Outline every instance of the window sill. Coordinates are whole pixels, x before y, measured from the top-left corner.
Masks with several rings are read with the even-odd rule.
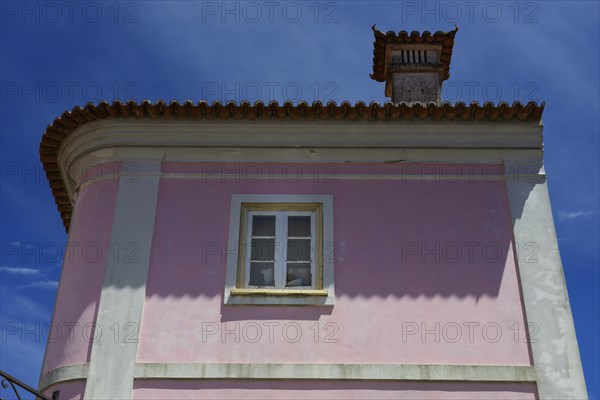
[[[333,298],[327,290],[319,290],[305,289],[301,290],[283,289],[254,289],[232,288],[226,304],[229,305],[289,305],[327,306],[333,306]]]
[[[317,296],[321,296],[328,297],[328,291],[326,290],[303,289],[299,290],[289,289],[247,289],[235,288],[231,290],[231,296],[285,296],[296,297]]]

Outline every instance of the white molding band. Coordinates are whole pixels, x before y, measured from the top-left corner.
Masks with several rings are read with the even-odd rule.
[[[529,366],[441,365],[349,364],[298,364],[208,363],[171,364],[151,363],[145,364],[141,363],[136,365],[135,374],[135,379],[242,379],[325,380],[378,380],[411,381],[494,382],[534,382],[536,375],[534,368]]]
[[[515,241],[520,244],[533,243],[539,250],[534,261],[530,260],[526,252],[517,252],[516,256],[527,320],[539,327],[534,340],[530,341],[531,350],[538,377],[537,384],[540,399],[588,399],[575,331],[567,290],[551,209],[547,186],[545,179],[535,183],[518,180],[506,180],[506,184],[513,224]]]
[[[123,248],[127,247],[136,250],[128,259],[108,257],[103,286],[100,297],[97,314],[96,327],[103,330],[92,342],[88,376],[84,397],[88,399],[130,399],[132,394],[133,378],[149,266],[160,178],[158,175],[150,177],[137,177],[133,182],[124,177],[120,179],[110,242],[115,243]],[[144,160],[147,169],[159,172],[162,160],[162,152],[156,152],[151,159]]]
[[[488,175],[482,174],[468,174],[455,175],[449,174],[446,176],[439,174],[397,174],[343,173],[338,174],[332,174],[330,178],[321,176],[320,180],[329,179],[333,182],[340,180],[408,180],[446,181],[450,182],[459,181],[499,181],[509,179],[527,178],[531,175],[523,174],[519,175],[509,174]],[[210,175],[206,173],[174,172],[159,173],[135,173],[135,177],[144,177],[159,176],[164,179],[191,179],[235,181],[243,181],[239,174],[229,173]],[[313,175],[307,173],[301,176],[293,177],[293,179],[288,178],[280,174],[269,176],[261,180],[287,180],[291,181],[302,180],[316,180]],[[99,181],[113,179],[116,177],[129,177],[129,173],[120,173],[110,173],[103,176],[92,178],[91,183]],[[86,182],[80,185],[82,187],[89,183]],[[249,175],[248,182],[253,176]],[[262,179],[251,180],[258,181]]]
[[[79,364],[64,366],[56,368],[41,376],[38,387],[42,392],[54,384],[76,380],[86,380],[89,372],[89,364]]]
[[[256,180],[253,176],[243,177],[239,174],[231,173],[217,173],[213,174],[193,172],[147,172],[127,172],[110,172],[95,177],[76,186],[75,191],[78,192],[91,185],[98,182],[126,178],[133,179],[139,177],[159,177],[163,179],[184,179],[210,181],[249,181],[272,180],[307,181],[313,181],[325,183],[333,183],[346,180],[388,180],[442,182],[496,182],[508,180],[535,182],[543,182],[546,178],[545,174],[516,173],[492,174],[487,175],[478,173],[461,172],[460,175],[445,174],[387,174],[365,173],[347,173],[323,174],[319,177],[309,173],[302,174],[291,179],[281,174],[272,174]]]
[[[373,380],[396,381],[414,381],[429,382],[434,381],[475,383],[480,382],[528,382],[535,383],[537,375],[535,367],[529,366],[460,365],[377,364],[299,364],[219,363],[136,363],[134,371],[134,379],[227,379],[250,380],[256,379],[291,380]],[[57,368],[43,376],[40,386],[42,390],[52,385],[66,381],[85,379],[87,364]]]
[[[391,147],[412,148],[436,148],[541,149],[543,125],[537,121],[470,121],[466,122],[448,121],[365,122],[347,121],[271,121],[266,123],[258,121],[197,121],[159,120],[147,121],[118,119],[97,121],[80,127],[65,139],[61,147],[72,151],[61,151],[59,165],[71,159],[75,153],[81,154],[102,148],[119,146],[152,147],[217,147],[222,146],[266,148],[273,147],[385,148]]]
[[[260,161],[280,160],[286,162],[384,162],[393,160],[432,161],[454,160],[502,160],[507,152],[533,155],[542,160],[542,124],[538,122],[508,121],[481,122],[437,121],[369,122],[319,121],[272,121],[265,123],[258,121],[197,121],[159,120],[147,121],[118,119],[97,121],[84,125],[65,138],[60,148],[58,162],[70,199],[74,198],[73,180],[80,176],[80,168],[92,162],[105,162],[110,159],[115,160],[138,159],[140,155],[158,148],[165,149],[165,161],[213,160],[226,161]]]
[[[532,163],[541,163],[543,152],[539,149],[489,149],[455,148],[440,149],[436,148],[371,148],[367,149],[355,148],[313,148],[309,147],[287,148],[213,147],[183,147],[174,145],[164,148],[163,162],[185,162],[228,163],[280,163],[285,164],[368,163],[404,165],[419,163],[482,164],[504,164],[507,169],[506,174],[529,177],[528,171],[523,169],[523,162],[527,168]],[[61,150],[61,173],[72,203],[76,201],[79,179],[85,171],[91,171],[94,176],[90,180],[116,179],[127,176],[134,177],[148,175],[149,171],[141,160],[156,152],[158,147],[124,147],[111,143],[94,150],[87,152],[71,148],[80,142],[67,142]],[[96,167],[102,164],[117,163],[125,160],[139,160],[121,172],[107,172],[106,177],[94,175],[99,171]],[[181,178],[198,179],[223,179],[221,173],[177,173],[167,172],[160,177],[175,179]],[[490,176],[465,172],[465,179],[480,180],[489,180]],[[370,179],[377,174],[345,174],[347,179]],[[396,174],[399,179],[423,179],[424,174]],[[318,179],[338,178],[338,172],[332,175],[329,170],[319,172]],[[298,179],[314,179],[314,174],[304,174]],[[515,163],[507,166],[505,160],[509,158]],[[240,174],[231,174],[233,178],[240,178]],[[440,174],[429,174],[439,179]],[[451,175],[455,171],[443,171]],[[271,180],[271,175],[264,175]]]

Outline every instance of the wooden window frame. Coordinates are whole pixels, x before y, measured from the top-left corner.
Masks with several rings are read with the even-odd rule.
[[[243,304],[271,305],[276,304],[299,305],[333,305],[334,294],[333,279],[333,259],[324,252],[329,249],[328,254],[333,252],[333,217],[332,212],[333,196],[329,195],[232,195],[229,240],[227,247],[227,267],[224,303],[228,305]],[[287,233],[281,231],[283,220],[295,213],[312,215],[311,224],[311,270],[312,274],[311,287],[285,287],[286,258],[283,254],[283,243],[287,244]],[[275,287],[258,287],[249,285],[249,256],[251,227],[249,218],[255,215],[276,215],[276,250],[282,255],[276,256],[274,272],[279,280],[275,282]],[[279,267],[279,273],[275,270]]]

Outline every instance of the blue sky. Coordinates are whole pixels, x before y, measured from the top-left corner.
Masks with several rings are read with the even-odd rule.
[[[38,158],[38,145],[45,127],[66,109],[103,99],[227,100],[358,101],[386,101],[383,84],[371,80],[373,24],[382,30],[449,30],[458,25],[449,80],[442,93],[448,101],[545,101],[545,161],[556,228],[590,397],[599,397],[599,181],[599,36],[600,19],[598,1],[455,2],[387,1],[278,1],[266,6],[264,2],[176,2],[156,1],[108,2],[74,2],[66,7],[63,2],[1,1],[0,74],[1,205],[0,314],[1,330],[0,368],[36,387],[45,345],[43,331],[51,317],[66,236]]]

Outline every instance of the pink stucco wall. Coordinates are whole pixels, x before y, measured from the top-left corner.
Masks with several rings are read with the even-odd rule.
[[[83,380],[74,380],[76,381],[63,382],[59,384],[51,386],[42,392],[50,399],[54,390],[59,390],[59,400],[79,400],[83,399],[85,388],[86,382]]]
[[[62,274],[57,296],[52,328],[49,338],[43,369],[43,374],[61,366],[84,363],[88,361],[91,348],[91,340],[94,336],[94,327],[97,305],[103,283],[106,261],[110,253],[109,242],[116,202],[118,183],[111,179],[93,181],[81,190],[74,208],[67,247],[65,251]]]
[[[196,174],[192,177],[161,178],[147,289],[138,353],[138,362],[214,362],[455,364],[530,365],[528,346],[524,339],[524,320],[512,245],[512,230],[504,182],[492,176],[502,169],[496,166],[462,169],[489,174],[489,180],[455,179],[456,169],[446,169],[445,176],[438,180],[373,179],[360,174],[436,174],[441,165],[412,165],[416,172],[406,171],[406,165],[340,164],[321,166],[296,164],[284,178],[256,173],[242,165],[227,166],[229,173],[239,170],[238,179],[219,179],[219,165],[165,163],[162,172]],[[330,194],[334,195],[335,279],[336,298],[334,307],[251,306],[223,306],[223,295],[231,194],[294,194]],[[314,172],[320,168],[322,172],[314,179]]]
[[[403,400],[432,400],[436,399],[453,400],[534,400],[536,396],[535,384],[484,384],[388,382],[361,382],[323,381],[214,381],[206,380],[186,381],[160,380],[146,381],[135,381],[133,399],[197,399],[201,398],[214,399],[263,399],[267,398],[280,399],[331,399],[350,400],[354,399]]]

